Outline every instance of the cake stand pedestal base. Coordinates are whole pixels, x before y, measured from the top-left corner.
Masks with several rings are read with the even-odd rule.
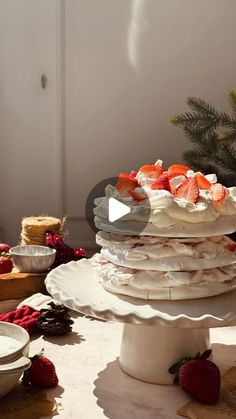
[[[173,380],[174,376],[168,373],[168,368],[174,363],[184,356],[195,356],[197,352],[202,352],[210,348],[209,332],[209,328],[178,328],[153,326],[140,324],[136,325],[130,324],[124,324],[119,362],[122,369],[131,376],[139,380],[156,384],[164,384],[168,385],[173,384]]]

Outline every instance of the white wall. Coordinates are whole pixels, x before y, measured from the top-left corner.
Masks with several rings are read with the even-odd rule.
[[[38,1],[26,0],[0,0],[0,175],[1,183],[0,206],[0,226],[3,230],[0,239],[13,244],[18,243],[21,227],[21,218],[26,215],[53,214],[59,214],[61,197],[58,171],[60,164],[58,157],[60,150],[60,136],[58,130],[58,106],[59,102],[57,76],[57,38],[56,1],[42,0]],[[48,83],[46,89],[42,89],[40,81],[43,73],[47,73]]]
[[[225,96],[228,89],[235,87],[236,62],[235,49],[236,29],[235,22],[236,0],[53,0],[0,0],[0,171],[5,193],[1,196],[0,227],[4,227],[6,240],[15,241],[19,228],[19,222],[22,215],[45,212],[60,216],[60,202],[62,202],[62,213],[68,215],[69,241],[73,244],[91,246],[95,237],[86,224],[84,210],[87,195],[96,182],[142,164],[155,161],[158,156],[167,163],[181,161],[182,152],[189,144],[183,137],[182,132],[168,123],[170,117],[185,110],[186,96],[195,95],[204,98],[222,109],[226,107]],[[48,88],[44,92],[39,85],[40,72],[47,72],[49,76]],[[61,32],[57,34],[57,9],[61,6],[62,19]],[[60,89],[63,93],[62,118],[58,121],[60,109]],[[62,61],[57,47],[62,37]],[[59,82],[58,67],[62,72],[62,86]],[[62,168],[60,159],[62,151]]]
[[[70,0],[65,3],[65,105],[66,148],[65,163],[66,182],[64,202],[65,210],[71,217],[70,233],[75,241],[80,232],[85,243],[92,237],[83,222],[85,200],[88,193],[95,183],[107,177],[116,176],[119,172],[138,167],[142,164],[154,162],[159,156],[166,164],[181,161],[182,151],[190,144],[183,138],[182,131],[169,125],[169,118],[185,109],[185,101],[188,96],[196,95],[206,99],[220,108],[225,108],[225,95],[228,89],[236,86],[236,59],[235,50],[236,28],[235,22],[236,10],[236,0],[92,0]]]

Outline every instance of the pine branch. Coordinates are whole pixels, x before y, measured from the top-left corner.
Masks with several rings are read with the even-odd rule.
[[[231,117],[230,115],[224,112],[223,112],[219,114],[218,125],[222,125],[222,126],[234,129],[236,129],[236,118]]]
[[[217,155],[221,161],[221,166],[226,170],[228,170],[235,173],[236,176],[236,154],[234,149],[231,144],[227,143],[223,143],[219,148]]]
[[[228,93],[228,101],[229,103],[233,113],[236,114],[236,91],[234,90],[230,90]]]
[[[191,111],[176,116],[171,120],[172,124],[179,126],[183,129],[186,138],[188,138],[194,146],[192,150],[187,150],[183,155],[185,162],[196,171],[201,171],[206,174],[213,173],[217,175],[218,181],[228,186],[236,183],[236,151],[234,147],[234,142],[236,142],[236,91],[231,90],[228,94],[228,99],[233,113],[219,112],[212,106],[200,98],[189,97],[187,101]]]
[[[197,113],[201,115],[207,115],[213,119],[215,118],[216,120],[219,116],[219,113],[217,112],[215,108],[210,105],[203,100],[197,97],[190,97],[187,99],[187,103],[192,110]]]
[[[227,130],[223,131],[218,134],[218,140],[222,142],[226,142],[224,141],[231,142],[235,142],[236,140],[236,131],[232,129],[231,130]]]

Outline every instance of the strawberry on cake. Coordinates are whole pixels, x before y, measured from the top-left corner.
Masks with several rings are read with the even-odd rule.
[[[109,291],[146,299],[172,299],[195,298],[219,294],[230,290],[236,287],[236,245],[226,234],[236,231],[236,187],[227,188],[218,182],[215,174],[205,176],[200,172],[195,172],[185,165],[175,163],[165,170],[160,159],[153,165],[143,165],[137,172],[132,170],[130,174],[120,173],[116,186],[106,185],[105,196],[95,200],[95,223],[99,231],[97,235],[97,243],[102,246],[101,252],[93,257],[93,262],[104,288]],[[111,223],[108,214],[110,197],[117,199],[130,207],[130,212],[120,219]]]

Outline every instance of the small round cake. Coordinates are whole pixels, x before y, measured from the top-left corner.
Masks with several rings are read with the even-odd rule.
[[[105,196],[97,199],[94,211],[96,227],[100,230],[95,237],[102,250],[91,259],[97,272],[103,287],[110,292],[146,299],[185,299],[212,296],[229,291],[236,287],[236,243],[226,236],[236,230],[236,187],[227,188],[218,182],[215,174],[205,176],[200,172],[195,172],[185,165],[175,163],[165,170],[160,159],[153,165],[144,165],[137,172],[133,170],[130,174],[120,173],[116,187],[108,184],[105,190]],[[128,213],[113,222],[109,221],[109,201],[112,197],[130,208]],[[150,211],[147,220],[147,207]]]

